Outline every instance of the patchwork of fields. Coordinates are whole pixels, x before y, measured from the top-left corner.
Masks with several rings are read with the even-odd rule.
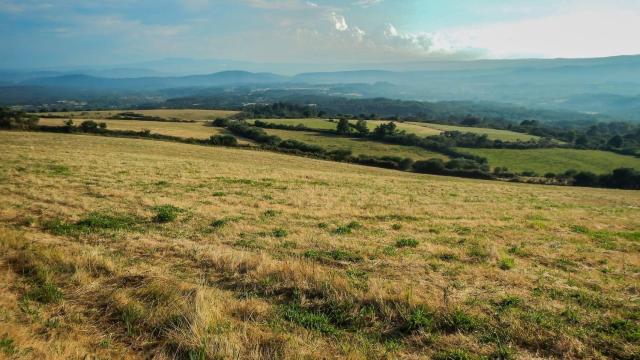
[[[0,132],[0,321],[0,351],[14,357],[45,358],[175,358],[198,359],[348,358],[465,359],[637,358],[640,353],[638,279],[640,275],[640,192],[490,182],[414,174],[249,150],[197,146],[158,141],[44,133]]]
[[[562,173],[568,170],[589,171],[599,174],[607,173],[617,168],[624,167],[640,169],[640,159],[603,151],[567,149],[531,149],[527,150],[462,148],[458,150],[487,158],[491,167],[505,167],[515,172],[532,171],[540,175],[551,172]],[[431,158],[447,159],[446,156],[417,147],[388,144],[354,138],[337,137],[319,132],[264,129],[268,133],[286,139],[292,139],[320,146],[328,150],[351,149],[354,155],[410,157],[415,160],[423,160]],[[191,138],[206,139],[213,135],[226,134],[226,129],[207,126],[203,123],[126,120],[103,120],[120,112],[112,112],[88,112],[81,116],[95,116],[95,121],[105,121],[108,125],[108,129],[140,131],[146,129],[159,134]],[[486,133],[492,138],[499,138],[506,141],[510,140],[536,138],[512,132],[499,130],[462,127],[454,127],[436,124],[420,123],[398,123],[398,129],[424,136],[435,135],[445,130],[454,130]],[[177,116],[183,120],[191,120],[217,116],[231,115],[231,112],[200,110],[150,110],[140,112],[152,116]],[[264,121],[278,124],[293,125],[302,124],[313,129],[335,129],[336,123],[323,119],[269,119]],[[43,118],[39,122],[44,125],[61,125],[67,120]],[[369,128],[373,129],[384,121],[368,121]],[[252,144],[253,142],[239,137],[240,144]],[[83,118],[79,118],[76,122],[80,123]]]
[[[137,120],[109,120],[93,119],[96,121],[107,123],[107,128],[113,130],[141,131],[146,129],[154,133],[180,137],[202,139],[208,139],[210,136],[228,133],[224,128],[212,127],[203,122],[196,122],[192,123],[186,122],[143,121]],[[64,124],[66,120],[62,119],[58,119],[42,118],[39,123],[43,125],[47,125],[60,126]],[[82,120],[77,120],[76,123],[80,124]]]
[[[356,138],[338,137],[321,133],[273,129],[264,129],[268,134],[278,136],[284,139],[292,139],[311,144],[318,145],[328,150],[351,149],[354,155],[386,156],[408,157],[417,160],[422,160],[432,158],[438,158],[447,159],[444,155],[426,150],[420,147],[396,145],[388,144]]]
[[[518,150],[510,149],[475,149],[465,148],[460,150],[487,158],[491,167],[506,167],[510,170],[519,172],[530,171],[543,175],[548,172],[562,173],[570,169],[581,171],[589,171],[598,174],[608,173],[617,168],[625,167],[629,168],[640,169],[640,158],[616,154],[612,152],[593,150],[563,149],[559,148]]]
[[[226,118],[238,113],[238,111],[214,110],[182,109],[157,109],[153,110],[117,110],[95,111],[84,111],[62,112],[58,112],[46,114],[47,115],[67,118],[82,119],[106,119],[114,117],[123,112],[132,112],[146,116],[159,117],[168,121],[176,119],[190,121],[209,121],[221,117]],[[46,115],[40,112],[40,115]]]

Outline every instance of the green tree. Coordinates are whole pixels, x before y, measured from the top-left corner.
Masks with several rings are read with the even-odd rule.
[[[369,133],[369,129],[367,123],[367,121],[360,119],[362,120],[358,120],[354,126],[355,130],[361,135],[366,135]]]
[[[350,125],[348,120],[343,118],[344,119],[340,119],[337,125],[337,133],[342,135],[349,134],[350,132]]]

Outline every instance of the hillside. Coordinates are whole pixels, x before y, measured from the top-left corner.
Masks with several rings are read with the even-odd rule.
[[[94,136],[1,131],[0,140],[0,290],[0,351],[6,355],[45,358],[173,358],[196,359],[235,358],[251,359],[340,357],[347,358],[465,359],[496,358],[548,359],[557,358],[637,358],[640,353],[637,280],[640,275],[640,192],[515,184],[420,175],[257,151]]]

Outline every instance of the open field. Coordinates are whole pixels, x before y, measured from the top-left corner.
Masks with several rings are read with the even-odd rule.
[[[276,135],[284,139],[292,139],[311,144],[318,145],[328,150],[351,149],[354,155],[385,156],[389,156],[408,157],[414,160],[422,160],[432,158],[438,158],[447,159],[445,155],[433,152],[417,147],[388,144],[356,138],[347,138],[313,132],[296,131],[272,129],[264,129],[269,135]]]
[[[155,110],[118,110],[96,111],[82,111],[49,113],[48,115],[59,116],[67,118],[82,119],[105,119],[116,116],[118,114],[124,112],[132,112],[145,115],[146,116],[153,116],[160,117],[166,120],[172,120],[174,119],[190,121],[206,121],[213,120],[219,117],[229,117],[239,112],[237,111],[215,110],[181,109],[159,109]],[[45,115],[41,113],[35,115]]]
[[[326,119],[316,118],[305,118],[301,119],[259,119],[262,121],[275,124],[295,126],[300,124],[312,129],[325,130],[335,130],[337,125],[335,122],[331,122]],[[253,124],[255,120],[247,120],[248,123]]]
[[[330,358],[479,359],[483,356],[502,359],[605,358],[636,359],[640,354],[640,287],[640,192],[488,182],[413,174],[248,150],[206,147],[147,140],[23,132],[0,132],[0,345],[0,357],[48,359],[91,358],[228,359],[323,359]]]
[[[525,134],[511,131],[487,128],[479,128],[458,126],[454,126],[430,123],[410,122],[408,124],[427,128],[438,131],[454,131],[467,132],[479,134],[487,134],[489,139],[495,140],[512,141],[518,141],[516,140],[527,141],[533,139],[538,139],[539,137],[532,135]]]
[[[491,167],[506,167],[510,170],[518,172],[527,171],[534,171],[543,176],[546,172],[562,173],[570,169],[581,171],[590,171],[597,174],[608,173],[617,168],[626,167],[640,169],[640,158],[616,154],[611,152],[592,150],[564,149],[555,148],[551,149],[530,149],[526,150],[504,149],[487,149],[465,148],[460,150],[487,158]]]
[[[445,131],[455,131],[468,132],[480,134],[487,134],[490,139],[497,139],[507,141],[538,139],[536,136],[504,130],[485,128],[478,128],[446,125],[418,122],[396,122],[398,129],[421,136],[430,136],[437,135]],[[271,123],[289,125],[296,125],[301,124],[313,129],[336,129],[336,122],[331,122],[325,119],[265,119],[261,121]],[[374,129],[381,124],[388,123],[388,121],[376,120],[368,120],[367,123],[370,130]],[[355,119],[350,122],[355,123]]]
[[[127,120],[109,120],[93,119],[96,121],[107,123],[107,129],[116,130],[121,130],[140,131],[146,129],[150,130],[152,133],[189,138],[206,139],[213,135],[224,134],[228,133],[225,129],[216,127],[207,126],[203,123],[199,122],[194,123],[180,122],[149,121]],[[65,119],[57,119],[43,118],[38,122],[42,125],[48,125],[59,126],[64,124]],[[239,138],[239,143],[248,143],[248,141]],[[79,120],[75,123],[80,124],[82,120]]]

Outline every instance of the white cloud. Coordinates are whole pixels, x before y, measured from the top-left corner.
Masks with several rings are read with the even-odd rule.
[[[561,13],[539,18],[456,29],[446,31],[447,36],[455,48],[481,48],[486,50],[490,56],[495,58],[528,56],[535,57],[592,57],[640,53],[640,42],[638,38],[640,31],[640,9],[606,9],[575,11]]]
[[[348,30],[350,28],[349,27],[344,16],[336,14],[337,13],[333,12],[331,14],[331,19],[333,23],[336,30],[339,31],[343,32]]]
[[[354,2],[355,5],[367,8],[368,7],[370,7],[381,3],[385,0],[358,0]]]

